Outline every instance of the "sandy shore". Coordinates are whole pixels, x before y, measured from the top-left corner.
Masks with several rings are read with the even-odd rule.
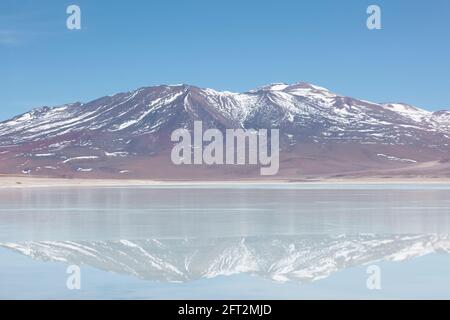
[[[144,186],[172,186],[195,185],[228,184],[281,184],[285,183],[294,184],[446,184],[450,185],[450,178],[425,178],[421,177],[413,178],[355,178],[325,179],[291,180],[282,179],[278,180],[251,180],[229,181],[200,181],[166,180],[162,181],[150,180],[104,179],[70,179],[48,178],[18,176],[0,176],[0,188],[17,188],[52,187],[121,187]]]

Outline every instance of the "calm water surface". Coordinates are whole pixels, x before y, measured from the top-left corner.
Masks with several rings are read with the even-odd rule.
[[[273,298],[288,299],[307,298],[450,298],[450,185],[279,185],[228,185],[119,188],[36,188],[0,189],[0,298],[112,298],[116,299],[203,298]],[[82,290],[67,290],[67,265],[81,266]],[[375,264],[380,271],[381,290],[370,290],[367,285],[367,267]]]

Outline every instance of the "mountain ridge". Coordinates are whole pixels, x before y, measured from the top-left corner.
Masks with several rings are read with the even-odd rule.
[[[89,102],[76,101],[68,103],[53,105],[42,105],[34,107],[27,111],[12,117],[12,118],[1,120],[0,124],[5,123],[19,117],[36,111],[52,109],[69,105],[83,105],[94,102],[100,99],[137,91],[161,87],[190,87],[202,90],[211,90],[218,93],[229,94],[240,94],[255,93],[261,90],[268,90],[267,88],[275,86],[281,86],[290,87],[300,85],[310,86],[311,88],[322,89],[320,90],[331,92],[328,88],[322,87],[303,81],[299,81],[294,83],[275,82],[252,89],[240,92],[225,90],[218,90],[210,88],[204,88],[200,86],[185,83],[173,84],[164,84],[148,86],[143,86],[130,91],[123,91],[98,98],[88,101]],[[352,98],[354,99],[367,102],[373,104],[382,106],[385,105],[402,105],[432,113],[443,113],[450,112],[450,109],[444,108],[433,111],[421,107],[415,106],[407,102],[401,101],[391,101],[377,102],[356,98]],[[335,96],[346,97],[344,94],[333,93]]]
[[[322,87],[304,82],[292,84],[274,83],[241,93],[202,88],[186,84],[145,87],[96,99],[86,103],[77,102],[51,107],[39,107],[0,123],[0,174],[26,174],[62,177],[121,177],[171,179],[177,177],[191,179],[209,177],[221,178],[230,174],[235,179],[255,176],[256,168],[250,167],[181,168],[172,166],[168,154],[171,148],[170,133],[177,128],[191,128],[194,121],[201,120],[206,128],[279,129],[282,154],[281,178],[312,177],[387,170],[411,168],[413,172],[400,173],[404,175],[450,175],[446,162],[450,157],[450,111],[444,110],[432,112],[404,103],[375,103],[336,94]],[[411,166],[426,163],[432,168],[424,170],[423,165],[415,169]]]

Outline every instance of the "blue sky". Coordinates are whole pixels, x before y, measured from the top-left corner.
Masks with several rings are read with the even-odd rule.
[[[0,8],[0,119],[5,119],[37,106],[89,100],[106,95],[145,86],[160,84],[186,83],[223,90],[244,91],[269,83],[306,81],[326,87],[338,93],[378,102],[395,101],[411,103],[431,110],[450,109],[450,1],[362,0],[339,1],[335,0],[280,0],[276,1],[248,0],[244,1],[184,0],[133,0],[52,0],[1,0]],[[366,9],[369,4],[378,4],[382,10],[382,30],[371,31],[366,28]],[[80,5],[82,13],[82,29],[78,31],[66,29],[66,7],[72,4]]]

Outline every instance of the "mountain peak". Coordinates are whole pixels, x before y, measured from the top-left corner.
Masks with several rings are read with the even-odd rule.
[[[284,83],[273,83],[259,87],[255,89],[248,91],[253,93],[261,91],[289,91],[297,89],[306,89],[320,91],[324,91],[329,92],[329,90],[325,88],[311,84],[306,82],[301,81],[294,83],[290,84]]]

